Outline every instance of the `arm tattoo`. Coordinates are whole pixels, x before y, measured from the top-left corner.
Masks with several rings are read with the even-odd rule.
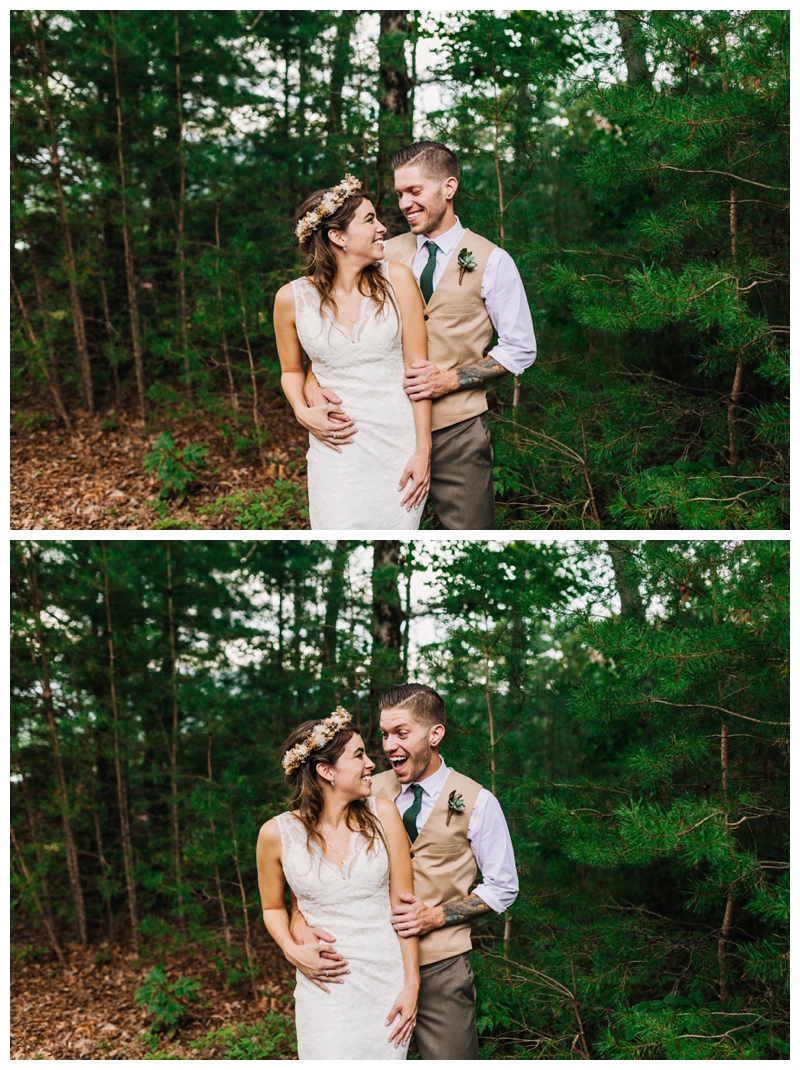
[[[462,366],[456,369],[458,384],[457,391],[477,386],[482,386],[508,373],[506,368],[501,365],[490,356],[485,356],[472,364]]]
[[[490,912],[491,908],[474,893],[466,897],[448,904],[444,904],[442,908],[444,916],[444,927],[465,922],[470,922]]]

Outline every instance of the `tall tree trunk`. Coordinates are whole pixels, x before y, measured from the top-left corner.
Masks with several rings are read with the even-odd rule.
[[[341,169],[344,162],[344,152],[345,146],[341,144],[343,129],[343,101],[342,94],[350,68],[351,40],[359,12],[349,10],[340,12],[336,18],[336,35],[333,45],[330,67],[329,96],[329,107],[326,125],[327,131],[327,147]]]
[[[34,245],[20,180],[18,162],[13,152],[10,157],[12,170],[21,208],[21,219],[23,231],[28,250],[37,308],[43,324],[45,323],[43,294]],[[53,348],[48,339],[46,329],[43,327],[43,345],[46,351],[46,365],[42,369],[49,388],[53,396],[56,407],[69,434],[73,434],[73,427],[63,400],[57,362]],[[25,311],[23,314],[29,334],[34,345],[38,345],[30,319]],[[22,312],[23,305],[21,297],[19,301]]]
[[[42,29],[31,19],[30,23],[38,52],[43,93],[42,102],[50,134],[50,164],[57,198],[64,248],[64,261],[68,280],[71,312],[76,345],[76,352],[84,404],[90,413],[94,413],[94,396],[89,355],[86,338],[84,320],[78,286],[78,275],[61,176],[59,148],[49,91],[49,73],[44,38],[38,36],[37,29]]]
[[[117,794],[117,799],[120,817],[121,838],[128,904],[134,951],[138,955],[138,915],[132,841],[125,780],[123,770],[119,732],[119,714],[116,691],[115,672],[115,655],[110,598],[109,575],[106,546],[101,543],[104,575],[104,596],[106,608],[108,649],[109,653],[109,678]]]
[[[181,851],[178,806],[177,755],[179,728],[179,696],[177,678],[176,653],[171,546],[170,541],[165,541],[166,555],[168,620],[170,647],[170,680],[172,699],[172,712],[170,762],[171,808],[171,831],[174,875],[181,928],[185,930],[185,919],[181,886]]]
[[[738,466],[739,457],[736,442],[736,424],[738,403],[741,397],[744,378],[744,362],[740,354],[736,362],[732,387],[727,410],[727,417],[729,440],[729,451],[728,458],[730,467],[734,468]],[[730,191],[729,220],[730,244],[734,272],[736,272],[738,255],[738,190],[732,186]],[[720,28],[721,77],[723,93],[729,93],[729,78],[727,66],[727,36],[723,23]],[[732,148],[729,144],[728,153],[728,162],[730,166],[733,154]]]
[[[123,127],[116,28],[113,10],[110,12],[113,41],[113,64],[114,68],[117,129],[117,143],[120,183],[120,191],[125,269],[134,364],[140,413],[143,420],[146,415],[146,406],[143,358],[140,335],[138,305],[133,247],[127,212],[127,196],[126,177],[123,144]],[[182,222],[183,200],[181,200],[180,210],[179,243],[182,256]],[[176,14],[176,38],[177,36],[177,12]],[[183,289],[185,300],[185,285]]]
[[[32,604],[31,608],[35,621],[35,640],[41,672],[42,698],[48,724],[56,779],[58,807],[61,813],[65,847],[67,869],[75,914],[76,927],[80,944],[86,946],[88,942],[88,935],[83,894],[77,849],[71,821],[66,780],[56,724],[49,666],[41,617],[41,604],[34,552],[30,549],[28,560]]]
[[[645,623],[646,618],[639,588],[639,574],[632,552],[633,543],[616,540],[607,540],[606,544],[610,555],[621,606],[621,616],[625,619],[630,619],[640,625]]]
[[[190,368],[188,350],[188,321],[185,272],[184,227],[186,173],[183,131],[182,93],[178,10],[174,14],[176,96],[177,118],[178,125],[177,140],[179,167],[179,189],[177,246],[179,267],[178,274],[180,305],[180,324],[186,382],[190,386]]]
[[[398,583],[400,568],[400,540],[376,540],[373,544],[372,593],[372,646],[369,713],[369,722],[366,739],[372,739],[374,725],[373,720],[380,696],[385,689],[401,680],[401,653],[403,612]]]
[[[647,64],[645,49],[640,26],[641,11],[616,10],[615,17],[621,38],[623,55],[627,70],[627,84],[632,87],[642,85],[648,88],[652,88],[652,76]]]
[[[265,465],[262,440],[260,429],[260,419],[258,407],[258,391],[255,364],[250,342],[247,321],[247,316],[241,277],[241,261],[237,266],[237,281],[241,313],[241,322],[246,349],[248,355],[253,401],[252,416],[256,441],[262,467]]]
[[[221,342],[223,351],[224,361],[228,379],[231,402],[233,410],[238,414],[238,398],[231,366],[224,322],[224,304],[220,276],[220,257],[221,253],[220,230],[219,224],[220,220],[221,202],[219,195],[216,196],[215,231],[216,261],[217,295],[219,303],[220,314],[223,318],[223,325],[221,329]]]
[[[232,945],[231,935],[220,877],[218,864],[216,860],[216,853],[217,845],[215,823],[211,811],[211,795],[213,782],[212,763],[211,759],[213,736],[209,731],[208,736],[207,760],[209,791],[209,820],[212,837],[212,844],[214,852],[214,879],[223,927],[223,933],[226,946],[230,949]]]
[[[349,548],[347,540],[337,540],[331,559],[331,565],[326,598],[325,616],[322,631],[322,660],[325,667],[331,669],[335,668],[337,659],[337,625],[343,604],[344,586],[344,571],[349,553]]]
[[[379,140],[377,161],[378,181],[376,205],[383,221],[392,226],[399,226],[404,222],[396,201],[391,157],[402,145],[412,141],[412,119],[410,106],[411,80],[409,76],[405,48],[409,35],[408,11],[381,11],[378,47],[382,93],[379,102]]]
[[[245,887],[242,877],[239,857],[237,836],[236,835],[232,800],[229,795],[229,812],[230,824],[233,847],[233,856],[242,905],[242,910],[245,932],[245,953],[249,968],[250,977],[254,998],[258,998],[256,979],[256,969],[253,959],[251,940],[250,924]]]

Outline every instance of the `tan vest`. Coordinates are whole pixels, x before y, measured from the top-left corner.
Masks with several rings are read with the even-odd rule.
[[[466,229],[445,269],[425,309],[429,359],[444,370],[451,370],[462,365],[473,364],[484,356],[491,343],[493,326],[481,297],[482,279],[489,256],[496,247],[492,242]],[[487,410],[486,392],[482,385],[444,395],[432,402],[432,430],[438,430],[477,416]],[[402,263],[410,268],[417,249],[417,237],[410,232],[390,239],[385,245],[386,260]],[[472,254],[477,266],[472,270],[461,272],[457,262],[460,251],[465,248]]]
[[[477,865],[467,837],[470,816],[482,785],[451,769],[436,803],[411,848],[414,894],[432,907],[464,898],[468,895],[477,873]],[[426,965],[470,951],[472,946],[470,923],[464,923],[434,930],[420,938],[420,965]],[[402,787],[393,770],[373,775],[373,795],[395,801]],[[465,808],[464,812],[453,812],[448,826],[448,797],[454,790],[463,797]]]

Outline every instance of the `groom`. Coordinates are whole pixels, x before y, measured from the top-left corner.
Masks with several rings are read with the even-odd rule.
[[[445,705],[436,691],[424,685],[410,683],[388,689],[380,698],[380,727],[384,749],[393,769],[373,776],[373,795],[395,801],[410,839],[415,895],[401,895],[402,905],[393,913],[392,922],[400,937],[420,936],[420,987],[418,1013],[414,1035],[422,1060],[478,1059],[474,981],[470,962],[471,922],[492,912],[504,912],[518,896],[518,882],[514,854],[505,818],[496,797],[467,776],[446,767],[438,749],[445,732]],[[480,869],[481,882],[469,891]]]
[[[411,400],[433,399],[430,497],[437,516],[437,527],[452,530],[494,530],[495,518],[491,441],[486,419],[486,385],[509,372],[519,376],[536,359],[536,344],[530,310],[518,270],[509,254],[488,240],[464,228],[455,214],[453,201],[459,185],[460,165],[456,155],[440,142],[417,142],[397,150],[392,161],[400,208],[409,224],[410,232],[386,241],[385,259],[406,264],[414,273],[425,301],[429,361],[417,363],[406,372],[405,389]],[[305,392],[310,404],[341,401],[332,391],[322,392],[312,377]],[[494,331],[498,337],[497,345],[491,346]]]

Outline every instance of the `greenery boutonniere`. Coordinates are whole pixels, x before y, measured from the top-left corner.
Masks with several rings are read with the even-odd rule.
[[[464,248],[459,252],[457,262],[460,268],[459,277],[459,285],[462,284],[464,272],[474,270],[477,265],[473,255],[468,249]]]
[[[454,790],[450,794],[448,798],[448,810],[446,824],[448,827],[453,813],[461,813],[465,811],[465,804],[462,796]]]

